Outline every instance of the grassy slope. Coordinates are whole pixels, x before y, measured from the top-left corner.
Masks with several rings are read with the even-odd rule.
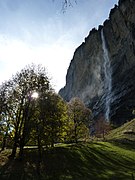
[[[43,156],[42,162],[39,175],[37,150],[33,149],[25,150],[25,156],[23,161],[13,160],[9,160],[7,157],[10,153],[9,149],[0,153],[0,180],[19,180],[40,180],[78,180],[107,180],[105,179],[114,180],[129,180],[135,178],[135,132],[135,119],[129,122],[116,129],[111,131],[106,137],[107,140],[111,140],[111,143],[107,142],[95,142],[83,144],[61,145],[50,150],[44,151]],[[119,141],[121,143],[115,143]],[[123,144],[121,142],[127,142]]]
[[[123,140],[127,141],[126,140],[128,141],[135,142],[135,119],[134,119],[131,121],[126,123],[120,127],[113,130],[105,137],[109,140],[121,141],[121,140],[125,141]]]
[[[1,163],[0,170],[0,180],[4,179],[9,180],[25,180],[29,179],[34,180],[42,179],[47,180],[92,180],[103,180],[107,179],[111,180],[128,180],[132,179],[132,173],[135,177],[135,152],[133,148],[128,149],[128,146],[123,147],[117,146],[111,143],[107,142],[95,142],[91,143],[81,144],[55,147],[55,148],[44,152],[43,161],[41,165],[41,172],[40,176],[37,172],[37,154],[36,150],[26,150],[25,155],[25,159],[21,162],[17,160],[7,160],[7,152],[3,152],[0,156],[2,160],[1,159],[0,165]],[[3,164],[4,159],[6,163]]]

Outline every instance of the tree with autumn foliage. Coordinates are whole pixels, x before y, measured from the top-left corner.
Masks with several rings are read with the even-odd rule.
[[[97,138],[101,138],[105,139],[105,135],[109,134],[108,133],[112,128],[110,122],[106,121],[104,117],[102,115],[100,116],[99,117],[97,120],[96,119],[94,123],[95,135]]]
[[[73,98],[68,104],[68,113],[69,129],[70,129],[68,133],[71,140],[77,143],[79,141],[77,140],[82,140],[87,139],[85,138],[89,136],[89,126],[91,122],[92,117],[92,113],[90,109],[86,108],[83,102],[78,98]]]
[[[54,91],[52,88],[44,67],[40,66],[36,66],[32,64],[32,65],[27,66],[19,72],[17,72],[15,76],[6,83],[1,86],[0,91],[1,96],[0,103],[0,108],[1,112],[0,121],[1,135],[3,127],[3,148],[5,145],[5,140],[9,131],[12,135],[13,145],[11,157],[15,158],[17,147],[19,147],[19,157],[22,158],[23,154],[24,146],[26,145],[34,139],[34,144],[38,145],[39,155],[40,157],[42,153],[42,146],[46,145],[47,146],[54,146],[54,143],[62,141],[64,139],[64,135],[65,123],[67,115],[67,106],[63,99],[58,95]]]

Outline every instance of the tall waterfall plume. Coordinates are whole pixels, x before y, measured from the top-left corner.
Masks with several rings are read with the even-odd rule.
[[[105,96],[105,120],[108,121],[109,121],[110,117],[110,110],[111,98],[112,82],[112,73],[110,61],[108,53],[108,49],[107,48],[105,39],[103,30],[102,28],[101,33],[102,47],[103,51],[104,65],[103,63],[104,73],[104,80]]]

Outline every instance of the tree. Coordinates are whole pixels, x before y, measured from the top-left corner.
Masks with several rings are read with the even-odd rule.
[[[73,4],[77,4],[77,0],[62,0],[62,9],[63,13],[66,11],[68,7],[73,7]],[[55,1],[57,0],[52,0]]]
[[[19,152],[19,156],[22,160],[24,147],[34,135],[35,139],[38,146],[39,158],[40,162],[42,155],[42,146],[45,145],[47,146],[50,145],[53,147],[56,142],[60,141],[63,137],[64,125],[66,117],[66,105],[62,98],[55,93],[51,86],[45,70],[44,67],[31,65],[23,69],[15,75],[12,79],[12,85],[10,89],[10,101],[9,105],[12,119],[12,124],[13,128],[12,130],[13,138],[14,144],[13,142],[13,147],[11,157],[15,157],[18,145],[20,150]],[[32,94],[37,92],[38,96],[37,98]]]
[[[96,137],[105,139],[105,135],[112,129],[110,122],[107,122],[102,115],[98,118],[99,119],[95,121],[95,133]]]
[[[34,100],[31,95],[35,92],[41,93],[43,89],[46,93],[47,91],[51,90],[51,88],[49,80],[46,74],[45,68],[41,66],[37,66],[31,65],[32,66],[27,66],[14,76],[12,80],[13,81],[12,94],[12,103],[10,104],[12,111],[12,112],[14,119],[14,143],[12,153],[12,155],[10,156],[14,157],[16,153],[16,149],[19,144],[20,148],[20,159],[23,155],[23,150],[24,146],[27,142],[29,140],[30,132],[32,128],[32,123],[35,112]]]
[[[77,144],[78,140],[82,138],[83,139],[86,135],[87,133],[88,136],[89,132],[89,126],[92,116],[92,115],[91,111],[87,108],[85,106],[79,98],[73,98],[68,104],[68,108],[69,122],[71,126],[71,130],[70,133],[73,139]],[[86,134],[84,133],[86,132]]]
[[[73,3],[77,3],[77,1],[75,0],[65,0],[63,1],[63,5],[62,8],[64,13],[67,8],[68,7],[72,7],[73,5]]]
[[[10,93],[9,93],[12,86],[12,82],[8,81],[4,83],[0,86],[0,130],[2,137],[3,141],[2,139],[2,149],[0,150],[4,150],[6,146],[6,142],[8,137],[10,133],[9,134],[11,127],[11,122],[12,120],[10,115],[9,117],[10,111],[10,106],[9,108],[10,100]]]
[[[11,157],[15,158],[17,147],[19,147],[19,156],[21,160],[23,156],[24,147],[34,136],[35,142],[38,146],[39,160],[39,165],[41,160],[42,154],[42,149],[43,145],[50,146],[54,147],[54,143],[62,141],[64,138],[65,133],[64,133],[66,121],[67,113],[67,105],[61,97],[55,93],[50,84],[49,78],[47,77],[45,69],[41,66],[36,66],[32,64],[32,65],[27,66],[10,79],[7,83],[0,87],[0,93],[1,97],[0,102],[0,122],[1,134],[6,138],[8,133],[12,134],[13,141],[13,145]],[[3,137],[3,148],[5,146],[5,142]],[[37,93],[37,98],[33,95]],[[1,131],[3,126],[3,132]]]
[[[62,141],[64,134],[63,136],[65,125],[66,120],[67,116],[66,114],[67,112],[67,108],[66,104],[61,97],[54,93],[49,97],[51,98],[49,102],[49,106],[48,106],[50,110],[48,110],[49,114],[48,125],[50,127],[50,131],[48,127],[48,131],[51,145],[53,148],[54,144],[54,143]]]
[[[55,143],[62,140],[63,136],[64,127],[66,119],[66,104],[61,97],[54,92],[51,92],[46,95],[42,94],[42,95],[38,100],[38,106],[39,112],[37,113],[38,115],[37,121],[38,119],[38,121],[36,125],[38,127],[37,132],[38,135],[38,129],[42,127],[42,133],[39,134],[40,138],[40,141],[45,142],[43,143],[47,146],[50,145],[53,147]]]

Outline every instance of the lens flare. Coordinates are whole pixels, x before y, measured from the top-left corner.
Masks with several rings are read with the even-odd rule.
[[[36,99],[37,97],[38,99],[39,94],[37,92],[33,92],[31,96],[31,97]]]

